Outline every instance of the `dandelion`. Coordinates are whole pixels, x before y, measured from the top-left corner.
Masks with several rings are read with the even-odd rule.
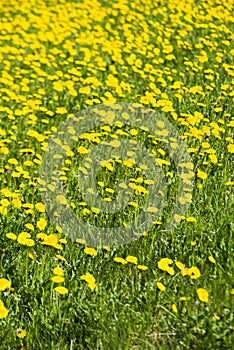
[[[183,296],[181,297],[180,298],[181,301],[186,301],[187,299],[187,297],[185,296]]]
[[[26,330],[21,330],[18,334],[17,332],[17,337],[19,337],[21,339],[25,338],[27,334]]]
[[[200,301],[208,303],[206,302],[208,302],[208,298],[209,296],[207,290],[203,288],[198,288],[197,290],[197,294]]]
[[[23,232],[19,234],[17,239],[18,243],[23,245],[30,246],[28,247],[34,246],[35,243],[33,239],[29,238],[32,236],[30,234],[26,232]]]
[[[84,249],[84,253],[91,256],[96,256],[97,255],[97,251],[93,248],[89,247],[87,247]]]
[[[159,269],[160,269],[167,272],[171,275],[174,275],[174,270],[170,265],[174,262],[171,259],[167,258],[162,258],[158,263],[158,265]]]
[[[0,291],[3,291],[7,289],[10,289],[11,285],[10,281],[4,278],[0,278]]]
[[[178,261],[179,262],[175,262],[176,266],[181,270],[183,270],[185,267],[186,266],[182,263]]]
[[[198,170],[197,174],[198,178],[203,179],[201,180],[205,180],[207,178],[207,174],[204,172],[200,170]]]
[[[8,311],[4,305],[3,301],[1,299],[0,302],[0,319],[2,318],[6,318],[8,314]]]
[[[9,232],[11,233],[7,233],[6,236],[6,237],[10,239],[15,240],[17,239],[17,235],[14,235],[16,234]]]
[[[31,253],[28,253],[29,258],[32,260],[36,259],[35,258],[35,255]]]
[[[138,261],[138,259],[134,256],[127,256],[126,259],[126,261],[134,264],[137,265]]]
[[[115,257],[114,260],[115,262],[120,263],[124,265],[128,263],[129,262],[124,259],[120,257]]]
[[[93,290],[98,289],[98,286],[96,285],[96,281],[93,275],[89,273],[85,273],[87,274],[80,276],[80,279],[86,281],[90,289]]]
[[[41,244],[51,246],[57,249],[61,250],[63,249],[62,245],[57,242],[59,242],[58,238],[56,234],[44,235],[46,234],[43,234],[39,235],[41,236],[37,235],[38,238],[42,238],[42,240]]]
[[[229,144],[227,147],[228,152],[230,153],[234,153],[234,144]]]
[[[63,270],[59,267],[55,267],[53,270],[53,272],[55,275],[62,276],[63,274]]]
[[[40,218],[38,222],[37,220],[37,226],[40,230],[44,230],[47,225],[47,220],[43,218]]]
[[[211,256],[209,256],[208,259],[211,263],[215,264],[216,262],[216,260]]]
[[[25,224],[25,227],[30,230],[34,230],[34,226],[32,224],[28,223],[29,224]]]
[[[37,210],[42,213],[45,212],[45,207],[43,203],[36,203],[35,206],[36,210]]]
[[[54,290],[58,293],[62,295],[67,294],[68,294],[68,289],[67,288],[62,286],[57,286],[59,287],[55,287]]]
[[[60,283],[64,282],[64,277],[60,276],[53,276],[51,279],[52,281],[56,283]]]
[[[200,277],[201,275],[201,274],[198,268],[193,266],[193,268],[192,266],[189,270],[189,275],[191,279],[196,279]]]
[[[60,107],[56,109],[56,113],[59,114],[66,114],[67,113],[67,109],[64,107]]]
[[[178,311],[176,304],[172,304],[172,311],[175,313],[179,312]]]
[[[156,284],[159,290],[161,291],[165,291],[166,289],[166,288],[163,283],[159,282],[156,283]]]
[[[59,255],[56,255],[56,258],[62,261],[66,262],[66,260],[63,256]]]

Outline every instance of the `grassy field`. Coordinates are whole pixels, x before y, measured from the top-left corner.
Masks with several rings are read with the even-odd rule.
[[[151,0],[90,1],[40,0],[0,0],[0,7],[0,279],[0,349],[55,350],[110,350],[155,349],[232,350],[234,342],[234,259],[233,180],[234,152],[234,2],[214,0],[201,1]],[[82,233],[66,231],[71,224],[68,216],[49,212],[43,196],[46,192],[61,205],[68,204],[71,211],[84,223],[97,230],[131,226],[145,207],[152,183],[157,180],[153,174],[147,179],[143,166],[134,162],[134,153],[130,146],[124,160],[121,156],[121,143],[124,138],[131,145],[143,145],[151,153],[166,181],[166,204],[148,208],[148,212],[159,214],[151,227],[125,244],[98,243],[98,236],[90,245],[85,228]],[[108,119],[92,129],[93,111],[122,105],[146,109],[160,120],[165,120],[178,134],[191,160],[187,165],[190,172],[182,174],[183,186],[187,187],[187,194],[179,198],[179,202],[189,204],[187,211],[174,216],[173,209],[179,194],[178,187],[180,180],[172,154],[162,139],[169,132],[162,122],[157,125],[162,128],[153,135],[147,127],[149,113],[137,126],[131,114],[120,121],[118,114],[102,114],[118,118],[111,124]],[[48,169],[59,153],[47,158],[49,141],[63,121],[72,120],[83,113],[87,118],[87,129],[80,137],[76,137],[77,130],[67,129],[62,166],[49,182],[40,177],[43,159],[47,159]],[[119,193],[133,196],[118,213],[107,213],[87,200],[94,197],[94,189],[90,186],[82,194],[79,173],[84,181],[93,176],[99,201],[103,203],[114,203]],[[89,153],[92,148],[96,149],[112,141],[114,156],[99,162],[100,166],[96,169]],[[63,184],[64,194],[56,197],[58,180]],[[167,229],[172,217],[177,221],[176,229]],[[97,160],[103,153],[96,151]],[[72,138],[74,142],[71,147],[67,145]]]

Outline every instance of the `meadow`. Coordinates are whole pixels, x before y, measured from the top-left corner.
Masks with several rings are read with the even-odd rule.
[[[120,0],[111,2],[106,0],[81,1],[63,0],[0,0],[0,349],[55,350],[168,350],[192,349],[197,350],[232,350],[234,342],[234,220],[233,210],[234,124],[234,0],[181,0]],[[165,205],[147,206],[146,212],[155,218],[150,227],[122,244],[114,244],[114,240],[102,241],[98,238],[102,228],[121,233],[125,227],[131,227],[146,205],[152,184],[157,181],[152,169],[151,178],[146,176],[146,169],[156,162],[165,179],[165,185],[160,184],[159,193],[163,197],[165,187],[166,199]],[[154,161],[146,161],[147,166],[135,163],[134,158],[138,143],[148,149]],[[83,120],[83,132],[79,138],[71,125],[63,135],[58,132],[63,122]],[[179,178],[176,163],[171,156],[181,154],[183,145],[189,158]],[[126,205],[116,213],[102,211],[118,199],[121,192]],[[67,207],[85,226],[71,226],[70,214],[66,217]],[[102,160],[101,146],[111,145],[114,154]],[[134,110],[147,112],[140,122],[128,110],[132,105]],[[61,166],[49,179],[51,163],[60,159]],[[148,126],[150,118],[157,118],[157,130],[153,134]],[[93,128],[94,112],[104,118],[99,126]],[[130,144],[124,160],[121,152],[123,139]],[[92,166],[91,151],[94,147],[99,151],[94,155],[100,166]],[[175,214],[172,209],[178,204],[187,205],[186,210]],[[57,135],[55,141],[52,156],[48,152],[52,135]],[[176,130],[180,138],[170,137],[169,144],[174,150],[170,152],[166,140]],[[86,227],[92,227],[94,239],[90,241]],[[178,187],[181,180],[186,194],[180,195]],[[167,228],[172,217],[176,224],[172,230]],[[46,164],[47,176],[41,176],[43,164]],[[64,194],[57,193],[59,185],[63,187]],[[94,189],[89,182],[89,175],[95,183]],[[168,131],[167,122],[172,131]]]

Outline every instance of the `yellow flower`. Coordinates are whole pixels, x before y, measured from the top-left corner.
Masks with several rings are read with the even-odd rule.
[[[3,190],[2,188],[0,192],[6,197],[11,197],[12,193],[11,192],[8,188],[3,188]]]
[[[40,218],[38,222],[37,220],[37,227],[41,230],[43,230],[47,225],[47,220],[43,218]]]
[[[126,259],[126,261],[131,263],[136,264],[138,263],[138,261],[137,257],[131,256],[127,256]]]
[[[111,251],[110,247],[108,246],[103,246],[103,250],[104,249],[107,251]]]
[[[209,255],[208,260],[214,264],[216,263],[216,261],[211,255],[210,257]]]
[[[204,302],[208,302],[208,295],[209,297],[207,290],[203,288],[198,288],[197,290],[197,294],[200,301]]]
[[[53,289],[58,293],[63,295],[68,293],[68,289],[67,288],[62,286],[59,286]]]
[[[55,275],[62,276],[63,274],[63,270],[59,267],[55,267],[53,270],[53,272]]]
[[[229,144],[227,147],[229,153],[234,153],[234,144]]]
[[[166,288],[163,283],[159,282],[156,283],[156,284],[158,288],[162,291],[165,291],[166,289]]]
[[[34,243],[35,245],[34,240],[30,239],[31,235],[30,234],[26,232],[21,232],[23,233],[20,233],[17,239],[18,243],[19,243],[23,245],[29,246],[30,247],[34,245]]]
[[[88,285],[91,290],[98,289],[98,287],[95,281],[95,279],[93,275],[89,273],[85,273],[87,274],[80,276],[80,280],[81,279],[87,282]]]
[[[8,280],[4,278],[0,278],[0,291],[4,291],[5,289],[9,289],[11,285],[9,280]]]
[[[189,270],[189,275],[191,279],[196,279],[200,277],[201,276],[200,272],[198,268],[193,266],[193,268],[192,266]]]
[[[172,308],[173,312],[177,313],[178,311],[177,306],[174,304],[172,304]]]
[[[97,251],[93,248],[89,247],[87,247],[84,249],[84,253],[91,256],[96,256],[97,255]]]
[[[147,266],[143,265],[137,265],[137,268],[143,271],[147,270],[149,268]]]
[[[59,255],[56,255],[57,258],[62,261],[66,261],[66,260],[63,256]]]
[[[82,94],[88,94],[86,95],[90,94],[90,90],[91,91],[89,87],[82,87],[79,89],[79,93]]]
[[[138,203],[133,201],[129,202],[128,204],[134,207],[138,207]]]
[[[0,300],[0,318],[6,318],[8,314],[8,311],[4,305],[3,301]]]
[[[97,291],[98,287],[96,283],[88,283],[88,285],[91,290],[95,290],[96,289]]]
[[[160,269],[167,272],[171,275],[175,275],[173,274],[175,273],[173,268],[169,266],[169,265],[173,263],[173,261],[171,259],[167,258],[162,258],[158,263],[158,265],[159,269]]]
[[[212,154],[211,155],[210,153],[209,158],[213,164],[217,164],[218,163],[218,159],[216,155]]]
[[[88,283],[95,283],[95,279],[93,275],[89,273],[85,273],[87,274],[80,276],[80,279],[83,280],[84,280]]]
[[[197,174],[198,178],[203,179],[203,180],[207,178],[207,174],[204,172],[198,169],[198,170]]]
[[[10,158],[8,161],[9,164],[17,165],[18,163],[17,159],[13,158]]]
[[[181,270],[183,270],[185,266],[184,264],[178,261],[179,262],[175,262],[176,266]]]
[[[10,203],[7,199],[2,199],[0,202],[3,207],[8,207]]]
[[[78,152],[81,154],[87,154],[89,152],[87,148],[82,146],[81,145],[78,149]]]
[[[34,230],[34,226],[32,224],[28,223],[29,224],[25,224],[25,227],[30,230]]]
[[[12,204],[14,208],[20,208],[22,204],[20,199],[18,198],[16,198],[12,200]]]
[[[61,283],[64,282],[64,277],[60,276],[54,276],[51,278],[53,282],[57,283]]]
[[[26,330],[24,330],[20,331],[18,334],[17,332],[17,337],[21,338],[21,339],[25,337],[27,333]]]
[[[28,253],[29,258],[33,260],[35,259],[35,257],[32,253]]]
[[[56,113],[59,114],[63,114],[67,113],[67,109],[64,107],[58,107],[60,108],[56,108]]]
[[[196,218],[192,217],[187,217],[186,220],[188,222],[196,222],[197,221]]]
[[[8,233],[7,232],[6,237],[10,239],[15,240],[17,239],[17,236],[13,233]]]
[[[62,92],[63,91],[63,87],[61,82],[53,82],[53,89],[59,92]]]
[[[61,244],[58,244],[58,238],[56,234],[51,234],[47,236],[48,235],[43,234],[39,235],[41,236],[37,235],[38,238],[42,238],[44,240],[40,243],[42,244],[51,246],[57,249],[58,249],[62,250],[63,248]]]
[[[40,212],[45,212],[45,207],[43,203],[37,203],[35,206],[36,210],[38,210]]]
[[[114,260],[116,262],[123,264],[123,265],[128,263],[126,260],[120,257],[115,257]]]

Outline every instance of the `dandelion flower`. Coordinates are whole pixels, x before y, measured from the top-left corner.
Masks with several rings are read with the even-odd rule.
[[[172,304],[172,311],[175,313],[179,312],[178,311],[176,304]]]
[[[10,281],[4,278],[0,278],[0,291],[3,291],[10,288],[11,286],[11,285]]]
[[[133,256],[127,256],[126,259],[126,261],[131,263],[136,264],[138,263],[138,261],[137,257]]]
[[[56,276],[58,275],[54,276],[51,278],[52,281],[56,283],[60,283],[64,282],[64,277],[60,276]]]
[[[208,303],[206,302],[208,302],[208,298],[209,296],[207,290],[203,288],[198,288],[197,290],[197,294],[200,301]]]
[[[169,265],[173,263],[173,261],[171,259],[167,258],[162,258],[158,263],[158,265],[159,269],[160,269],[167,272],[171,275],[175,275],[173,274],[175,273],[173,268],[169,266]]]
[[[163,283],[159,282],[156,283],[156,284],[160,291],[165,291],[166,289],[166,288]]]
[[[56,267],[53,269],[53,273],[58,276],[62,276],[63,275],[63,271],[60,267]]]
[[[120,257],[115,257],[114,260],[115,262],[123,264],[123,265],[128,263],[126,260]]]
[[[8,314],[8,311],[4,305],[3,301],[0,300],[0,318],[6,318]]]
[[[91,256],[96,256],[97,255],[97,251],[93,248],[89,247],[87,247],[84,249],[84,253]]]
[[[216,260],[211,256],[209,256],[208,259],[211,263],[215,264],[216,262]]]
[[[18,334],[17,332],[17,337],[21,338],[21,339],[25,338],[26,334],[27,334],[26,330],[21,330]]]
[[[57,286],[59,287],[54,288],[55,291],[60,294],[63,295],[68,293],[68,289],[67,288],[62,286]]]

